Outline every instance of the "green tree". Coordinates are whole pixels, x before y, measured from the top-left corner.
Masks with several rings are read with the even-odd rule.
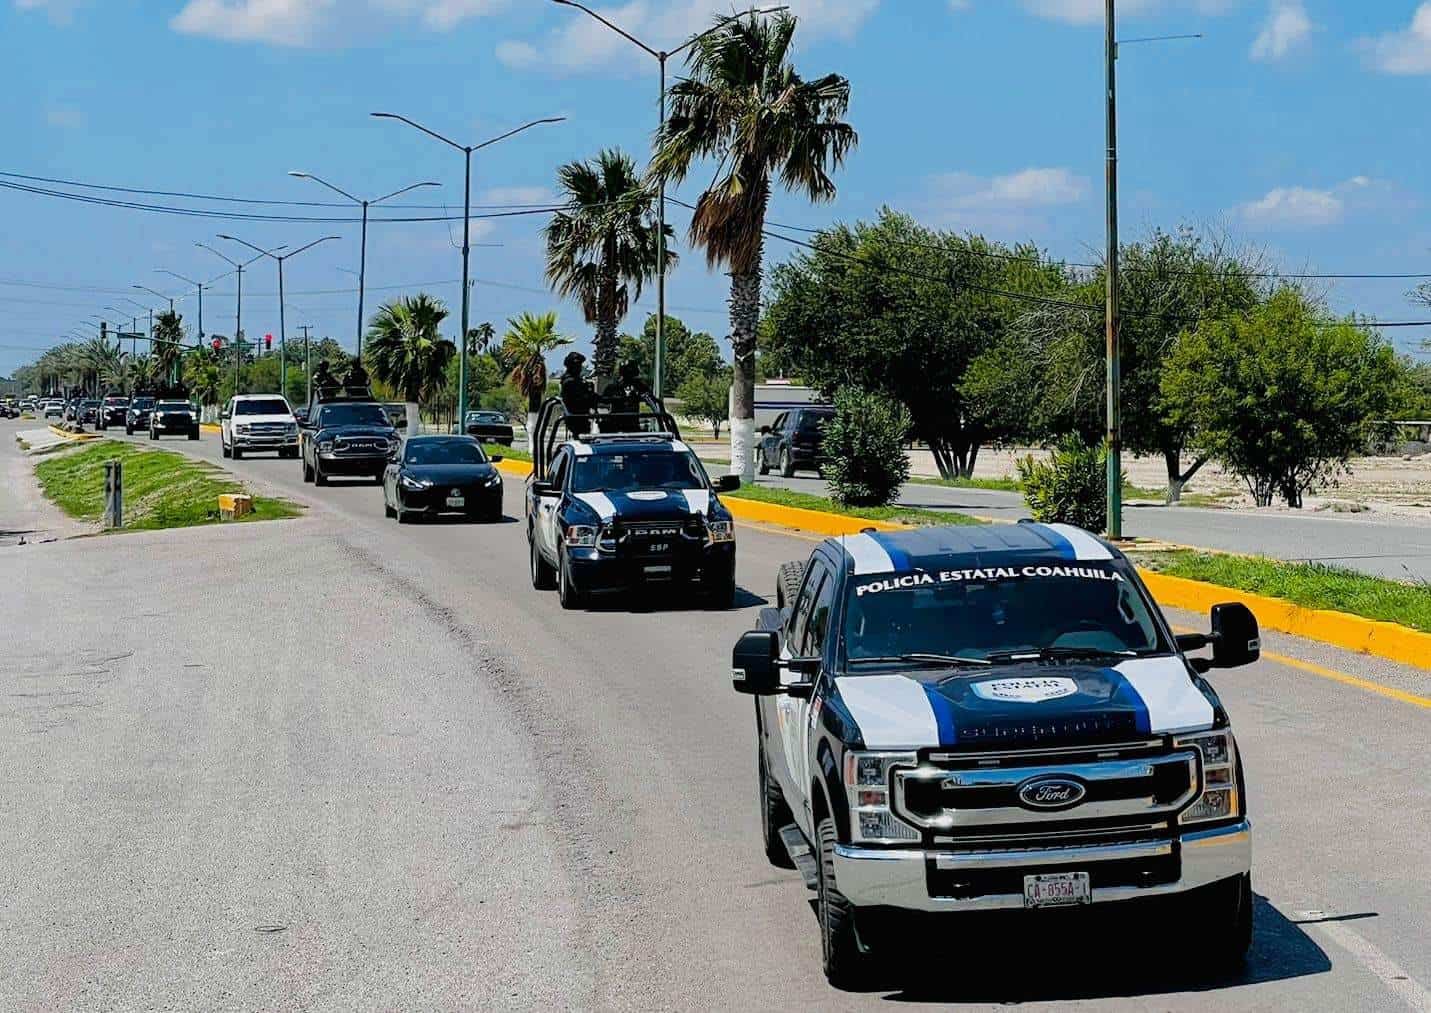
[[[594,366],[599,388],[614,375],[618,342],[617,327],[632,302],[639,298],[644,285],[659,274],[659,229],[655,209],[655,194],[641,179],[631,158],[619,150],[602,150],[594,160],[570,162],[558,169],[558,184],[566,208],[554,214],[545,230],[547,278],[561,295],[577,299],[587,322],[595,325]],[[674,265],[677,257],[667,248],[667,269]]]
[[[449,314],[443,303],[424,293],[384,303],[370,321],[364,345],[364,357],[373,378],[397,391],[406,401],[409,433],[416,433],[420,424],[420,405],[443,389],[448,365],[456,355],[456,344],[441,337],[439,328]]]
[[[829,201],[837,191],[831,175],[858,141],[854,129],[843,120],[849,105],[849,82],[837,73],[806,81],[789,60],[797,19],[783,12],[769,16],[741,15],[720,19],[720,30],[703,37],[689,50],[689,77],[670,87],[671,113],[659,138],[651,169],[658,178],[682,181],[697,161],[715,161],[717,177],[696,202],[689,234],[693,244],[705,250],[709,266],[722,266],[731,273],[730,328],[734,364],[731,470],[753,479],[755,353],[760,306],[765,221],[773,178],[813,201]]]
[[[1205,322],[1177,343],[1162,377],[1161,402],[1170,422],[1193,433],[1194,446],[1243,479],[1258,505],[1268,505],[1279,496],[1291,507],[1300,507],[1306,490],[1325,485],[1346,471],[1349,460],[1382,434],[1398,376],[1395,353],[1383,339],[1348,320],[1329,320],[1323,307],[1295,288],[1284,287],[1249,312]]]
[[[551,352],[573,342],[556,331],[557,315],[554,310],[543,314],[522,313],[519,317],[509,319],[508,328],[497,356],[508,373],[509,381],[525,400],[527,413],[527,430],[529,442],[535,438],[536,417],[547,391],[549,375],[546,358]]]
[[[665,354],[663,364],[663,388],[675,392],[691,375],[713,373],[725,364],[719,346],[714,337],[705,332],[692,332],[681,319],[667,315],[665,325]],[[656,314],[647,317],[640,337],[623,334],[620,342],[619,361],[636,363],[640,366],[642,378],[650,385],[654,363],[656,339]]]
[[[155,373],[162,382],[167,382],[176,376],[177,365],[185,352],[183,345],[185,334],[182,315],[175,311],[165,310],[155,315],[151,354],[155,361]]]
[[[722,364],[709,373],[692,373],[686,376],[676,393],[681,402],[683,416],[711,426],[714,438],[719,439],[721,427],[729,417],[729,400],[732,375],[730,367]]]
[[[1048,461],[1038,461],[1031,455],[1016,462],[1026,502],[1034,519],[1042,523],[1067,523],[1098,533],[1105,531],[1107,516],[1107,445],[1086,443],[1078,433],[1068,433],[1060,440]]]
[[[910,465],[903,446],[912,420],[903,405],[881,393],[848,386],[834,397],[835,415],[825,424],[822,440],[822,469],[828,480],[831,495],[838,502],[854,506],[883,506],[892,503],[908,477]]]
[[[202,406],[216,406],[225,399],[224,386],[232,386],[231,371],[224,369],[218,357],[208,347],[188,351],[183,360],[183,377],[190,396]]]

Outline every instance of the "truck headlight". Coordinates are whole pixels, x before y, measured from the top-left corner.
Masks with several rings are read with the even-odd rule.
[[[735,537],[733,521],[725,520],[708,521],[707,528],[707,534],[708,542],[712,544],[722,542],[733,542]]]
[[[332,440],[323,440],[318,443],[317,448],[319,453],[332,453],[334,445]]]
[[[296,435],[298,431],[298,427],[296,423],[287,423],[285,430],[288,435]]]
[[[897,819],[890,810],[889,801],[892,780],[891,771],[898,766],[917,766],[917,756],[911,753],[881,753],[852,751],[845,754],[843,775],[851,816],[851,841],[869,843],[894,843],[920,839],[918,831]]]
[[[566,530],[564,536],[565,544],[571,548],[590,548],[596,546],[598,531],[597,527],[589,525],[571,525]]]
[[[250,424],[241,423],[237,424],[235,428],[238,433],[247,433],[250,429]]]
[[[1202,756],[1203,791],[1200,797],[1180,815],[1179,822],[1183,824],[1204,823],[1232,818],[1241,815],[1241,804],[1236,776],[1236,744],[1230,729],[1176,738],[1175,746],[1197,748]]]

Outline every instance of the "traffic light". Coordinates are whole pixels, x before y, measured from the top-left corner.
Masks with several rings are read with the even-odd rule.
[[[273,337],[271,333],[266,334],[264,339],[265,349],[266,352],[271,352],[272,347]]]
[[[216,352],[220,351],[222,347],[222,341],[220,338],[216,337],[212,339],[211,345],[212,349]]]

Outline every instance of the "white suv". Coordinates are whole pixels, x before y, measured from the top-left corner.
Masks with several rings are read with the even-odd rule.
[[[290,406],[285,398],[276,394],[249,394],[232,396],[220,414],[222,456],[240,459],[246,452],[276,451],[279,457],[296,458],[299,452],[298,427]]]

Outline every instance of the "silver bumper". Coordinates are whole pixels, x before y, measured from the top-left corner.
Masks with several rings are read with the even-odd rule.
[[[1066,866],[1084,869],[1099,862],[1160,857],[1172,853],[1174,845],[1166,840],[1099,846],[1029,851],[960,852],[941,850],[877,850],[837,844],[834,857],[835,880],[841,893],[857,906],[883,906],[931,912],[1023,908],[1023,894],[996,894],[964,899],[930,896],[926,876],[926,861],[933,859],[942,870]],[[1227,827],[1181,834],[1181,869],[1178,881],[1142,887],[1130,886],[1094,888],[1092,898],[1094,904],[1185,892],[1251,871],[1251,825],[1246,821]]]

